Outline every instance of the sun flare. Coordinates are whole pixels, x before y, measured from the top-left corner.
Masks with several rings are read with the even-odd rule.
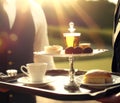
[[[81,8],[77,2],[79,0],[36,0],[38,1],[42,4],[40,5],[44,4],[43,5],[45,4],[47,6],[48,5],[52,5],[52,6],[54,9],[57,15],[58,22],[62,24],[63,23],[64,24],[70,22],[70,18],[65,14],[64,9],[65,8],[67,8],[68,12],[70,12],[69,9],[70,8],[71,8],[75,11],[74,12],[78,13],[76,14],[79,15],[82,20],[83,21],[87,24],[85,25],[91,26],[92,23],[93,27],[98,27],[96,23],[95,25],[95,23],[91,17]]]
[[[42,3],[45,2],[43,3],[48,2],[56,3],[55,2],[68,3],[72,3],[78,0],[72,0],[74,1],[70,0],[35,0],[38,1]]]
[[[73,10],[72,12],[74,12],[74,14],[78,14],[77,15],[80,19],[80,21],[84,22],[88,28],[94,29],[93,28],[97,30],[98,28],[98,30],[100,29],[99,26],[87,12],[78,4],[78,0],[36,0],[40,2],[38,3],[41,3],[41,5],[43,5],[47,6],[52,5],[52,7],[56,15],[56,17],[58,24],[61,34],[64,34],[62,33],[66,31],[63,30],[63,26],[67,26],[71,21],[74,22],[74,21],[68,14],[71,14],[70,12],[72,11],[69,10]],[[103,40],[100,38],[99,37],[99,36],[94,33],[89,33],[89,34],[91,38],[91,39],[96,40],[98,40],[95,42],[97,42],[96,44],[100,46],[101,46],[105,45],[103,44]],[[67,11],[68,15],[67,13],[66,15],[66,11]],[[83,0],[79,1],[82,3],[81,1]],[[71,15],[74,16],[76,15]]]

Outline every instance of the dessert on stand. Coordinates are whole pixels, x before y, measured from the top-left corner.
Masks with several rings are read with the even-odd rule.
[[[97,54],[102,53],[108,50],[106,49],[92,49],[92,48],[90,43],[80,43],[80,39],[81,33],[76,33],[75,31],[74,24],[75,23],[71,22],[69,24],[69,33],[63,33],[64,38],[66,46],[66,47],[64,50],[63,47],[59,45],[47,46],[44,48],[44,51],[36,52],[34,52],[34,54],[39,55],[43,55],[57,57],[68,57],[69,62],[70,66],[69,75],[69,79],[68,84],[67,82],[64,86],[64,88],[70,91],[75,91],[79,90],[79,85],[76,83],[75,78],[74,60],[74,57],[90,56],[93,56]]]

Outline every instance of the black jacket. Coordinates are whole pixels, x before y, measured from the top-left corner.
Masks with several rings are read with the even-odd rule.
[[[26,65],[24,64],[33,62],[33,47],[35,30],[33,20],[32,15],[29,8],[24,15],[18,11],[16,15],[15,21],[11,29],[8,22],[8,17],[2,7],[0,5],[0,72],[4,72],[4,74],[7,69],[18,69],[19,72],[20,70],[20,66],[22,65]]]
[[[120,72],[120,30],[117,36],[116,41],[114,43],[114,51],[113,56],[112,67],[112,71],[115,72]],[[120,22],[120,0],[118,0],[118,2],[115,12],[115,14],[114,19],[115,17],[114,22],[114,31],[115,33],[118,22]]]

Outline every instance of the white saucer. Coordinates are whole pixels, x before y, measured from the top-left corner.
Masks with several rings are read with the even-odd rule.
[[[49,76],[45,76],[45,77],[42,82],[37,81],[39,82],[32,82],[29,77],[21,77],[16,80],[19,82],[25,84],[37,84],[41,85],[49,83],[53,81],[54,79],[53,78]]]

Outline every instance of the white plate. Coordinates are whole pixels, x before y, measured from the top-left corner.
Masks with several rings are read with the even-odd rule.
[[[65,54],[65,50],[62,50],[60,54],[49,54],[44,51],[36,52],[34,52],[34,54],[39,55],[45,55],[59,57],[64,57],[77,56],[91,56],[101,53],[108,51],[108,49],[93,49],[93,52],[92,53],[88,53],[74,54]]]
[[[41,85],[49,83],[53,81],[54,79],[53,78],[49,76],[45,76],[44,80],[41,82],[32,82],[29,77],[21,77],[16,80],[19,82],[25,84],[37,84]]]
[[[89,86],[100,87],[105,86],[103,87],[108,86],[116,85],[120,83],[120,76],[114,75],[112,75],[113,81],[113,83],[100,84],[96,84],[84,83],[82,82],[83,78],[83,75],[78,76],[80,77],[76,77],[76,81],[77,83]]]

